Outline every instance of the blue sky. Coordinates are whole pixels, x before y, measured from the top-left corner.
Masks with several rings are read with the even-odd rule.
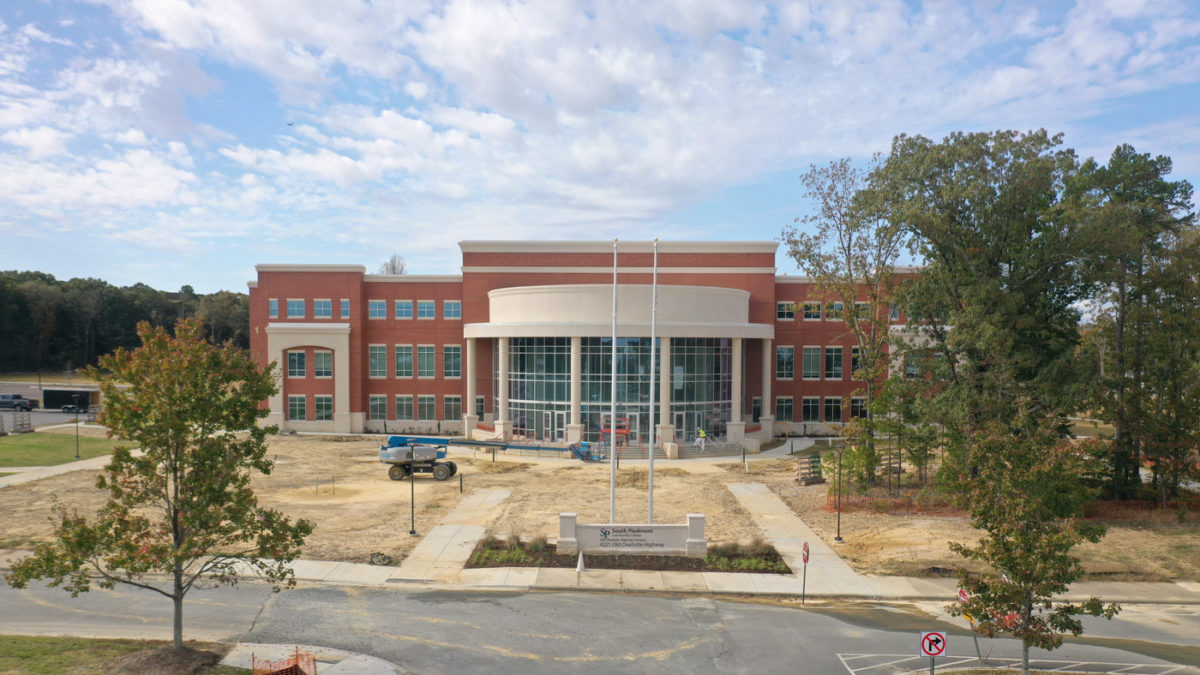
[[[1076,3],[979,1],[778,3],[614,0],[520,3],[317,0],[113,0],[40,2],[0,2],[0,269],[29,269],[174,290],[187,283],[202,292],[244,289],[256,263],[358,263],[372,271],[393,252],[404,255],[412,273],[458,273],[458,241],[466,239],[772,239],[808,209],[797,178],[809,165],[848,155],[864,163],[900,132],[939,138],[950,131],[1048,128],[1083,155],[1105,160],[1119,142],[1175,159],[1176,177],[1198,182],[1200,163],[1200,3],[1183,0],[1086,0]],[[797,274],[796,266],[780,254],[779,271]]]

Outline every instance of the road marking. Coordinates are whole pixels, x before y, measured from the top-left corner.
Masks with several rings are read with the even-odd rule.
[[[1077,673],[1124,673],[1136,671],[1141,675],[1160,675],[1177,674],[1200,675],[1200,668],[1177,664],[1120,663],[1058,659],[1031,658],[1031,667],[1050,672]],[[875,675],[924,672],[928,667],[928,657],[891,653],[887,654],[873,653],[838,653],[837,657],[850,675],[870,674]],[[977,656],[948,656],[936,658],[938,669],[964,666],[978,663]],[[1020,667],[1021,658],[989,656],[988,666],[999,668]]]

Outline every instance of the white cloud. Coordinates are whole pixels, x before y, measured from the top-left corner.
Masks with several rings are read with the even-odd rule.
[[[26,148],[29,159],[39,160],[67,153],[66,143],[70,139],[70,135],[53,128],[43,126],[34,128],[22,128],[13,130],[0,134],[0,139],[8,143]]]

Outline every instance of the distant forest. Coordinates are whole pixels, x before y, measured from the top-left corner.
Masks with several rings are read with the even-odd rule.
[[[37,272],[0,271],[0,372],[72,370],[97,363],[97,357],[120,347],[132,348],[139,344],[136,332],[137,323],[144,320],[159,326],[171,326],[182,317],[202,317],[211,340],[222,342],[228,340],[248,348],[248,295],[224,290],[206,295],[194,293],[189,285],[176,292],[164,292],[141,283],[125,287],[115,287],[102,280],[75,278],[63,282],[49,274]]]

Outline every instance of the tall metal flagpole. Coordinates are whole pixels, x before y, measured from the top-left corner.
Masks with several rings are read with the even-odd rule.
[[[610,467],[610,524],[616,522],[615,516],[616,448],[617,375],[617,322],[618,300],[618,240],[614,238],[613,277],[612,348],[610,425],[609,429],[610,433],[609,459]]]
[[[652,282],[652,296],[650,334],[650,363],[649,436],[648,523],[653,525],[654,519],[654,468],[655,436],[656,368],[656,327],[657,293],[658,240],[654,238],[654,256]]]

